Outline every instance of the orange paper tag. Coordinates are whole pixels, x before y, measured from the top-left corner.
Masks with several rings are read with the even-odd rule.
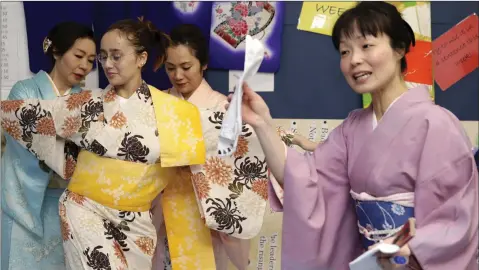
[[[472,14],[432,42],[433,52],[434,74],[435,79],[440,88],[444,91],[477,68],[479,65],[479,58],[478,51],[479,45],[478,38],[479,34],[478,27],[479,22],[477,14]]]
[[[418,40],[413,48],[412,45],[408,54],[406,54],[406,59],[408,67],[405,73],[405,81],[428,85],[433,85],[432,66],[432,56],[431,54],[432,46],[431,42]]]

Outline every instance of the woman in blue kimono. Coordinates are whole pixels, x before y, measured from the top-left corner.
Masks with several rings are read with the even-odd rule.
[[[1,269],[17,270],[36,269],[54,270],[65,269],[64,256],[62,242],[58,209],[58,201],[66,186],[66,182],[55,176],[56,174],[8,135],[4,134],[6,141],[6,148],[3,154],[1,167],[2,171],[1,199],[2,213],[2,250]],[[40,71],[32,78],[16,82],[7,98],[11,100],[36,99],[51,99],[71,93],[81,92],[80,84],[91,71],[95,60],[96,50],[92,28],[73,22],[64,22],[53,27],[43,42],[43,52],[53,61],[53,67],[50,72]],[[65,150],[56,155],[77,155],[76,145],[71,145],[59,139],[56,143],[65,147],[55,148]]]

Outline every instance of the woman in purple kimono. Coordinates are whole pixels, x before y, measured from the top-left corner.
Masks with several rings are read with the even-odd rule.
[[[450,112],[432,102],[427,88],[422,86],[408,89],[402,76],[406,69],[405,55],[415,42],[413,31],[393,5],[383,2],[361,2],[355,7],[343,13],[334,26],[332,37],[334,46],[341,54],[340,68],[350,87],[359,94],[372,93],[372,107],[352,111],[348,116],[313,153],[301,154],[290,148],[286,148],[275,130],[269,110],[263,99],[245,84],[242,116],[244,121],[254,127],[266,156],[267,163],[278,184],[284,189],[284,198],[270,186],[270,204],[283,213],[282,269],[347,269],[350,262],[380,240],[389,241],[410,216],[416,219],[416,236],[395,255],[404,257],[411,269],[460,270],[477,269],[476,253],[478,246],[478,173],[471,150],[471,145],[464,133],[460,121]],[[395,264],[388,259],[381,261],[384,269],[407,267]]]

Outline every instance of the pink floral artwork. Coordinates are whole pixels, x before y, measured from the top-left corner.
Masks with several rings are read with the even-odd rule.
[[[195,11],[198,7],[199,3],[196,1],[176,1],[175,0],[174,5],[177,9],[183,13],[191,13]]]
[[[247,35],[255,36],[265,30],[272,22],[276,12],[275,7],[267,1],[245,2],[241,2],[220,2],[214,7],[215,20],[220,23],[214,28],[213,32],[217,35],[233,48],[237,48],[245,39]]]

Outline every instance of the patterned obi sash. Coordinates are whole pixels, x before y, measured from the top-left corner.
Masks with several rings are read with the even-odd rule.
[[[86,150],[82,150],[78,157],[77,166],[71,179],[68,186],[69,190],[80,195],[85,196],[107,207],[123,211],[141,212],[150,210],[152,202],[155,198],[166,186],[171,177],[168,173],[171,172],[171,168],[162,168],[160,164],[147,165],[139,163],[100,157]]]
[[[410,217],[414,217],[414,192],[396,194],[386,197],[374,197],[366,193],[358,194],[351,190],[350,192],[355,202],[355,207],[358,220],[358,226],[362,241],[363,248],[367,250],[372,245],[380,241],[390,237],[400,230]]]

